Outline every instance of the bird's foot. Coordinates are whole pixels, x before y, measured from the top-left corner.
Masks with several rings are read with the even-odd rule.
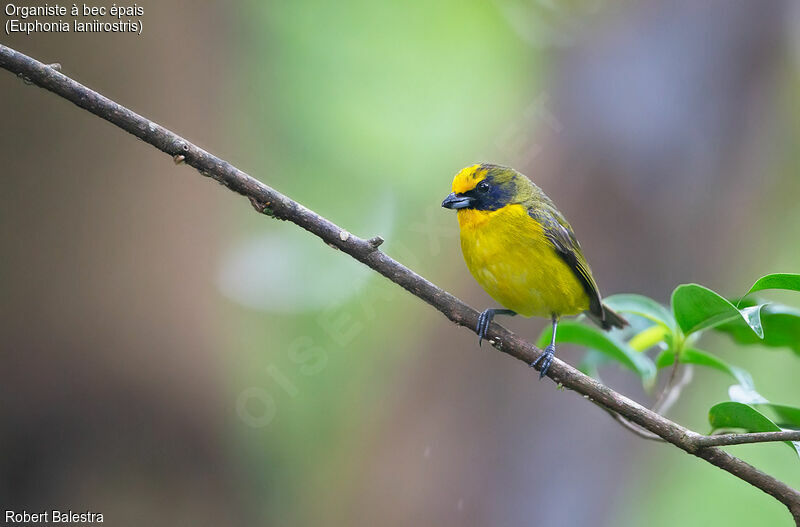
[[[495,315],[499,314],[513,316],[517,314],[513,310],[507,309],[490,308],[485,310],[479,315],[476,330],[479,337],[479,347],[482,341],[486,336],[490,325]]]
[[[495,310],[490,308],[483,311],[479,316],[476,328],[476,331],[479,337],[479,346],[481,345],[482,341],[485,337],[489,327],[495,314]]]
[[[555,352],[555,347],[552,343],[544,349],[542,353],[534,362],[530,364],[530,367],[534,367],[541,362],[541,367],[539,377],[541,379],[545,376],[552,362]]]

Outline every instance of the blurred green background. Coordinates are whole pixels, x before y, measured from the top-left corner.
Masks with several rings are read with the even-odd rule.
[[[594,407],[500,355],[477,347],[473,333],[455,328],[431,308],[294,226],[254,214],[248,203],[95,117],[6,73],[0,75],[0,155],[4,163],[0,203],[2,262],[0,401],[3,509],[69,508],[102,512],[110,525],[485,525],[792,525],[784,506],[733,477],[675,449],[636,438]],[[460,255],[455,217],[438,207],[458,169],[481,160],[514,166],[540,184],[572,221],[603,293],[637,292],[665,301],[675,284],[696,281],[735,297],[767,272],[796,272],[800,263],[800,97],[800,9],[788,2],[593,1],[496,0],[492,2],[223,2],[203,5],[176,0],[144,3],[144,34],[3,36],[3,43],[46,62],[60,62],[65,73],[193,141],[358,235],[385,237],[385,252],[480,309],[493,304],[468,275]],[[710,338],[704,347],[753,372],[760,392],[775,402],[800,403],[800,360],[789,351],[736,348],[725,338]],[[670,417],[705,433],[707,408],[727,398],[727,378],[698,370]],[[731,451],[795,487],[800,486],[800,466],[783,445],[739,446]],[[602,375],[611,386],[648,404],[636,378],[611,366]],[[515,319],[503,323],[534,339],[543,321]],[[575,365],[583,352],[563,346],[559,355]]]

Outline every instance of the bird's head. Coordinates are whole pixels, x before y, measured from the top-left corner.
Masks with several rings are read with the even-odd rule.
[[[452,193],[447,196],[442,203],[442,207],[452,209],[469,209],[487,211],[493,211],[515,203],[521,203],[530,197],[532,184],[528,178],[511,168],[492,164],[477,164],[463,169],[455,176],[452,186]]]

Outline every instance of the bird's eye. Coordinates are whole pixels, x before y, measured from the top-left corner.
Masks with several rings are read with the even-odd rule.
[[[489,191],[490,187],[489,183],[485,181],[481,181],[477,186],[477,190],[482,193],[485,193]]]

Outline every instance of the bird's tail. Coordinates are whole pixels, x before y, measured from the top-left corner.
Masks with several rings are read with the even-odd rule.
[[[588,311],[586,313],[589,318],[590,318],[599,326],[604,330],[609,330],[613,328],[619,328],[621,329],[629,324],[627,320],[604,304],[602,304],[602,317]]]

